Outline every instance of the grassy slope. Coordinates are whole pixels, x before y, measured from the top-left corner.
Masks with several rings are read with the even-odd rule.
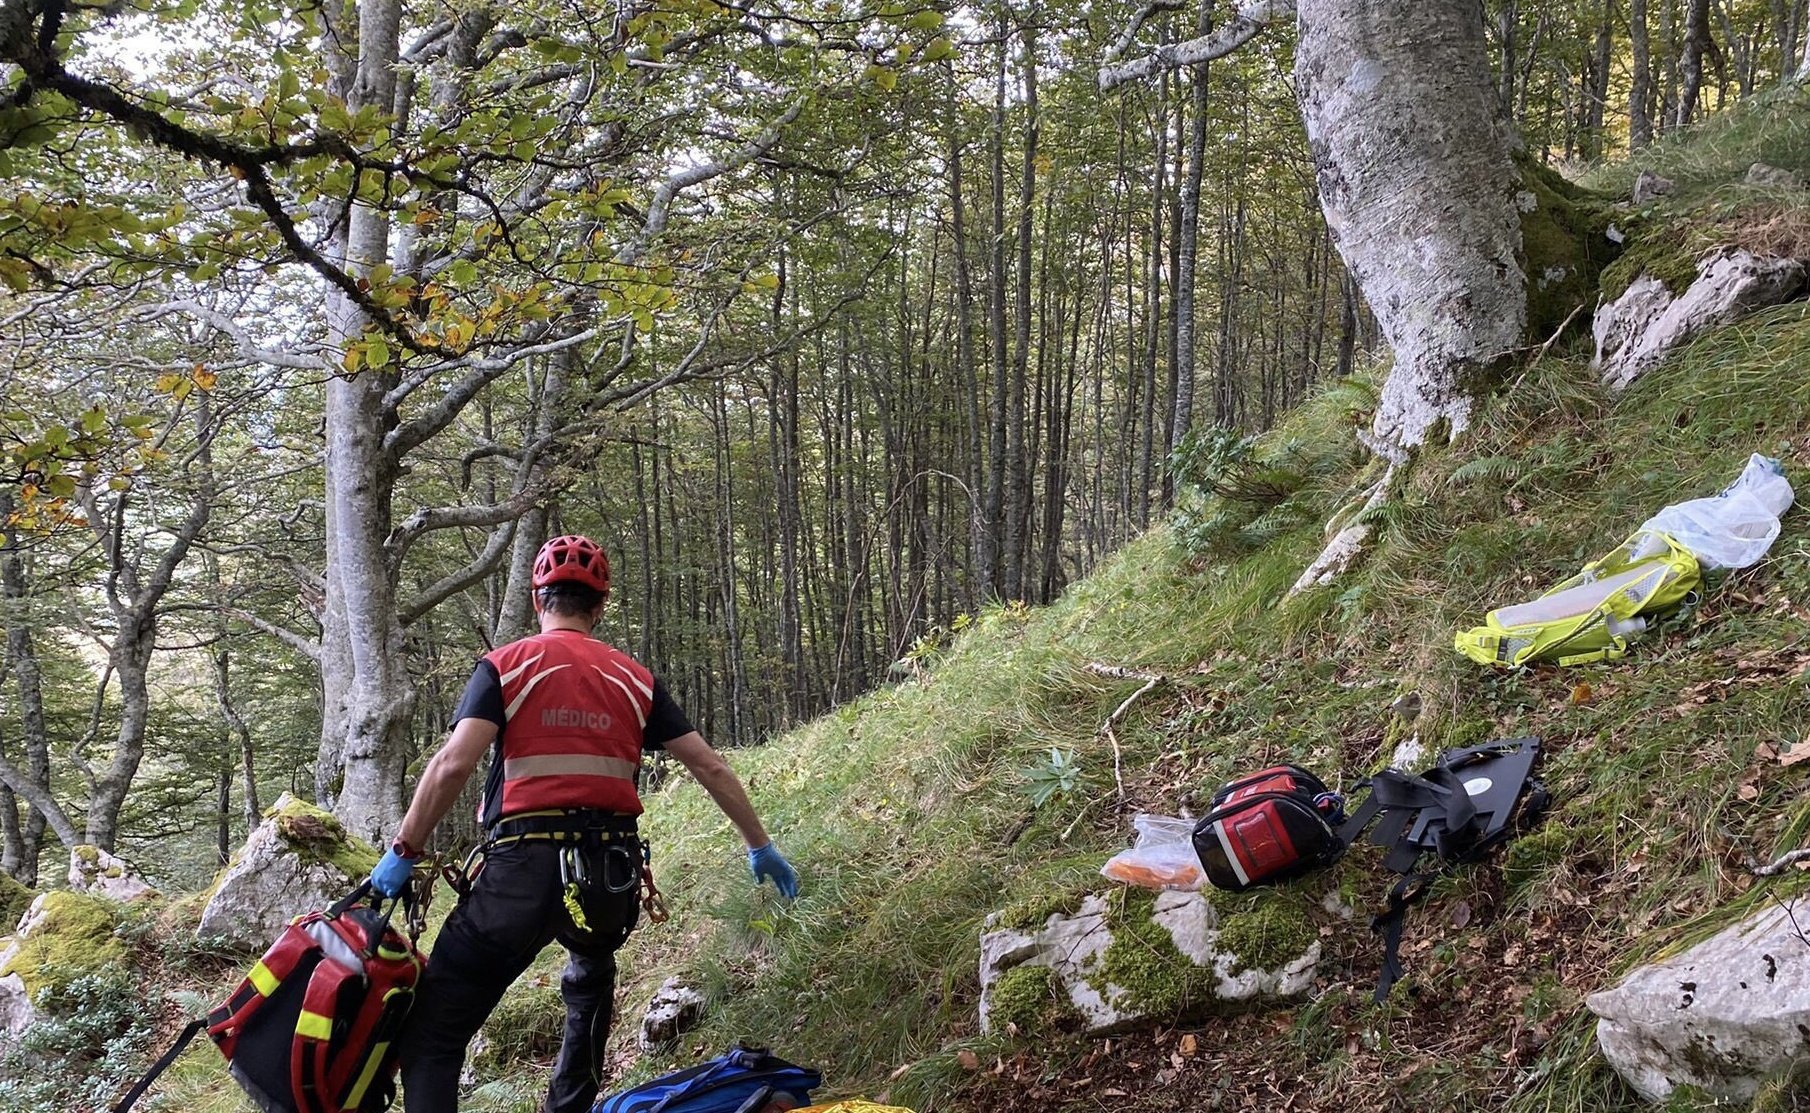
[[[824,1067],[838,1088],[944,1109],[1012,1103],[1001,1092],[1061,1088],[1063,1074],[1115,1075],[1114,1057],[1077,1042],[1026,1054],[982,1044],[975,1029],[977,933],[990,910],[1088,883],[1138,807],[1173,811],[1237,772],[1283,757],[1351,778],[1376,765],[1406,730],[1386,709],[1399,691],[1422,696],[1421,739],[1447,745],[1534,731],[1546,737],[1556,812],[1507,862],[1446,882],[1410,923],[1409,967],[1426,991],[1377,1009],[1365,1000],[1378,955],[1362,927],[1329,925],[1325,992],[1277,1025],[1214,1021],[1192,1028],[1203,1082],[1263,1064],[1305,1108],[1349,1104],[1369,1086],[1375,1105],[1433,1095],[1457,1108],[1613,1109],[1632,1100],[1594,1056],[1582,997],[1634,963],[1803,884],[1792,878],[1753,888],[1741,862],[1798,845],[1810,824],[1802,770],[1753,761],[1756,744],[1806,738],[1804,604],[1810,603],[1810,550],[1800,510],[1765,564],[1713,583],[1703,606],[1621,664],[1513,676],[1487,675],[1450,652],[1451,631],[1493,605],[1521,598],[1611,546],[1660,504],[1715,491],[1754,450],[1784,456],[1800,490],[1810,490],[1810,312],[1802,304],[1773,311],[1702,341],[1616,402],[1597,389],[1581,358],[1550,358],[1528,369],[1459,446],[1422,459],[1403,498],[1379,516],[1380,545],[1367,564],[1340,584],[1285,603],[1281,595],[1319,543],[1318,521],[1348,493],[1356,474],[1347,466],[1290,500],[1259,549],[1200,564],[1157,529],[1045,611],[992,610],[931,662],[929,679],[872,695],[737,762],[805,879],[806,897],[783,910],[722,866],[735,848],[696,788],[678,785],[655,802],[653,829],[678,920],[640,936],[625,966],[634,1003],[674,969],[700,976],[716,1000],[709,1022],[674,1059],[750,1034]],[[1644,159],[1679,178],[1693,207],[1756,158],[1806,170],[1802,104],[1772,103]],[[1089,660],[1156,669],[1177,679],[1138,703],[1119,732],[1132,808],[1119,809],[1102,719],[1137,686],[1085,673]],[[1125,1057],[1166,1057],[1164,1034],[1116,1055],[1135,1107],[1191,1107],[1212,1091],[1185,1085],[1193,1059],[1153,1087]],[[1074,751],[1084,774],[1079,791],[1035,810],[1019,786],[1050,745]],[[1346,439],[1352,388],[1305,406],[1269,443]],[[1374,900],[1387,886],[1371,855],[1347,863],[1347,887]],[[956,1062],[963,1047],[1006,1066],[1011,1082],[967,1078]],[[1751,199],[1723,186],[1723,213]]]
[[[1804,885],[1802,875],[1754,886],[1742,863],[1800,844],[1810,826],[1804,771],[1754,759],[1755,746],[1810,738],[1805,699],[1810,546],[1801,508],[1764,564],[1711,584],[1703,605],[1617,665],[1488,675],[1450,652],[1452,629],[1561,577],[1614,544],[1657,506],[1718,489],[1754,449],[1785,458],[1799,492],[1810,495],[1810,307],[1777,308],[1704,340],[1614,401],[1597,389],[1581,357],[1551,357],[1525,370],[1458,447],[1426,454],[1401,499],[1377,514],[1378,545],[1368,562],[1337,585],[1285,602],[1282,593],[1320,544],[1319,524],[1360,483],[1359,463],[1335,451],[1310,483],[1205,560],[1184,554],[1168,529],[1153,530],[1048,609],[993,608],[926,661],[928,678],[872,694],[735,761],[806,888],[790,908],[747,885],[729,829],[693,784],[679,782],[652,799],[649,824],[674,921],[640,930],[624,956],[622,1064],[629,1079],[682,1064],[747,1035],[824,1069],[836,1092],[889,1095],[918,1109],[1095,1108],[1110,1085],[1112,1108],[1290,1107],[1599,1110],[1634,1108],[1633,1099],[1595,1056],[1583,996],[1633,964]],[[1123,841],[1133,810],[1195,809],[1219,781],[1274,759],[1294,760],[1349,780],[1378,765],[1410,729],[1435,746],[1531,732],[1545,737],[1555,812],[1501,862],[1450,878],[1410,918],[1404,957],[1417,988],[1378,1008],[1367,1001],[1379,954],[1362,925],[1325,918],[1322,986],[1309,1005],[1256,1020],[1211,1019],[1112,1041],[984,1042],[975,1030],[977,939],[986,915],[1009,904],[1102,885],[1097,866]],[[1756,157],[1810,171],[1801,103],[1775,102],[1644,159],[1689,184],[1693,206]],[[497,1047],[468,1110],[532,1110],[557,1033],[556,957],[548,954],[492,1021]],[[670,1057],[633,1062],[633,1021],[661,978],[678,971],[701,980],[714,1001],[707,1023]],[[1264,443],[1270,457],[1346,443],[1365,389],[1350,383],[1309,402]],[[1091,660],[1157,670],[1175,679],[1138,702],[1119,727],[1128,807],[1117,804],[1112,749],[1097,728],[1138,685],[1088,674]],[[185,1057],[169,1108],[238,1109],[205,1051]],[[1035,809],[1020,774],[1054,747],[1074,752],[1082,775],[1076,790]],[[1299,883],[1313,897],[1336,883],[1362,907],[1387,890],[1374,853],[1357,853],[1335,873]],[[1387,709],[1395,695],[1417,691],[1426,710],[1410,728]],[[963,1071],[966,1050],[989,1070]]]

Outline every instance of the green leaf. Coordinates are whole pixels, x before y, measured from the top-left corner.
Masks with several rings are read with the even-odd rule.
[[[940,12],[933,10],[925,10],[915,13],[907,22],[907,27],[913,30],[926,31],[935,30],[941,28],[945,21],[944,16]]]
[[[373,369],[384,367],[389,363],[391,354],[387,344],[380,336],[372,339],[366,347],[364,363]]]

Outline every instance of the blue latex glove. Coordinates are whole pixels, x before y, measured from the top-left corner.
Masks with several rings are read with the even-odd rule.
[[[798,891],[798,879],[794,870],[771,842],[761,847],[748,852],[750,868],[757,883],[770,880],[780,895],[788,899],[796,898]]]
[[[385,897],[394,897],[399,894],[410,879],[416,860],[403,857],[392,847],[371,872],[370,881],[373,888]]]

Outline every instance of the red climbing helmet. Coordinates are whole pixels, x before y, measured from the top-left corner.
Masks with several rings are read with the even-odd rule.
[[[610,588],[610,569],[607,556],[597,543],[582,535],[565,535],[548,540],[539,550],[533,566],[532,585],[535,590],[561,583],[579,584],[607,595]]]

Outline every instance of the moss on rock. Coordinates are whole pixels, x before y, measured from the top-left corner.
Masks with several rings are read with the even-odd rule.
[[[1051,968],[1040,965],[1024,964],[1008,970],[992,988],[990,1018],[995,1030],[1010,1025],[1021,1035],[1041,1034],[1071,1030],[1081,1022],[1080,1014],[1074,1007],[1061,980]]]
[[[37,919],[28,935],[18,941],[18,951],[0,971],[0,975],[17,974],[33,996],[45,988],[60,990],[76,978],[127,963],[129,953],[125,942],[116,935],[121,906],[107,900],[64,891],[46,893]]]
[[[1523,189],[1532,202],[1523,199],[1521,217],[1522,259],[1527,295],[1527,334],[1533,341],[1541,341],[1563,327],[1579,307],[1594,304],[1600,274],[1622,251],[1608,235],[1614,213],[1607,198],[1572,183],[1525,152],[1516,156]]]
[[[1114,986],[1124,993],[1124,1002],[1140,1013],[1180,1017],[1211,1001],[1218,980],[1212,970],[1198,966],[1179,950],[1167,928],[1153,920],[1154,896],[1144,890],[1123,892],[1115,903],[1115,914],[1111,917],[1112,939],[1088,981],[1104,997]]]
[[[1052,915],[1068,916],[1078,911],[1087,895],[1085,889],[1047,891],[1012,903],[999,912],[996,924],[997,928],[1031,932],[1044,927]]]
[[[1534,830],[1510,841],[1504,851],[1502,869],[1504,878],[1513,889],[1518,889],[1542,879],[1550,869],[1564,861],[1575,858],[1587,847],[1599,842],[1606,842],[1614,830],[1612,820],[1599,820],[1593,823],[1544,823]]]
[[[37,895],[37,891],[30,888],[7,873],[0,871],[0,935],[11,935],[21,918]]]
[[[1607,303],[1620,298],[1637,279],[1644,275],[1658,279],[1675,298],[1687,291],[1698,275],[1697,261],[1702,253],[1702,245],[1694,245],[1688,232],[1675,227],[1643,225],[1626,252],[1602,271],[1599,282],[1601,297]]]
[[[286,794],[284,799],[265,813],[267,819],[274,819],[280,836],[303,860],[331,864],[349,877],[361,878],[369,873],[379,861],[380,855],[366,843],[350,834],[334,815],[310,803]]]
[[[1230,972],[1234,974],[1244,970],[1272,970],[1291,962],[1309,950],[1317,936],[1307,903],[1294,892],[1276,891],[1267,894],[1250,909],[1232,916],[1222,923],[1217,942],[1220,948],[1234,957],[1234,964]]]

